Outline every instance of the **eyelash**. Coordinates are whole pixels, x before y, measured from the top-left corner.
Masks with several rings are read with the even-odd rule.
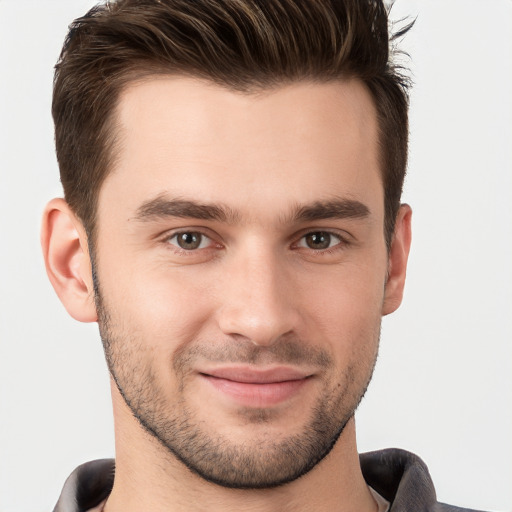
[[[218,243],[216,244],[211,236],[209,236],[200,230],[188,229],[190,230],[182,230],[171,234],[165,237],[162,241],[168,246],[166,247],[172,246],[171,250],[179,255],[188,256],[194,256],[198,251],[211,250],[212,248],[211,244],[217,245],[219,249],[223,246]],[[184,249],[180,247],[177,244],[171,243],[171,240],[176,239],[181,235],[185,235],[186,234],[196,234],[202,237],[204,239],[201,241],[201,245],[205,238],[210,240],[210,243],[208,247],[199,248],[195,249]]]
[[[300,235],[297,242],[294,242],[291,247],[294,250],[305,250],[315,254],[315,256],[326,256],[343,250],[351,244],[347,237],[343,236],[338,232],[319,229],[317,230],[309,230]],[[166,236],[163,240],[167,247],[172,246],[171,250],[179,255],[186,256],[193,256],[200,251],[211,250],[216,244],[217,248],[223,248],[222,244],[215,242],[213,238],[197,228],[197,230],[190,229],[188,230],[181,230]],[[317,234],[327,235],[339,240],[334,246],[323,249],[313,249],[308,247],[298,246],[306,237]],[[208,247],[199,247],[195,249],[185,249],[176,244],[170,242],[181,235],[194,234],[204,237],[200,244],[204,243],[204,238],[209,239],[210,243]]]
[[[349,244],[348,239],[337,232],[326,230],[310,230],[305,233],[301,235],[298,242],[293,245],[298,248],[305,249],[313,252],[317,255],[328,255],[343,249]],[[335,243],[332,247],[328,247],[324,249],[314,249],[310,247],[300,246],[299,248],[299,243],[306,239],[307,237],[312,235],[327,235],[330,237],[337,239],[337,243]]]

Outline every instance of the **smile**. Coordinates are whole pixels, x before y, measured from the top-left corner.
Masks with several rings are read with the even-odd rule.
[[[256,370],[248,368],[231,367],[218,369],[199,374],[206,381],[217,391],[243,406],[257,408],[263,408],[277,405],[298,395],[303,386],[309,381],[312,375],[289,368],[276,368],[265,370]]]

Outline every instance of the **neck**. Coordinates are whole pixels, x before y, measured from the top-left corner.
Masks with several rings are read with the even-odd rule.
[[[114,410],[116,433],[116,472],[113,490],[107,501],[104,512],[133,512],[143,510],[155,512],[189,512],[193,510],[207,510],[211,512],[294,512],[311,511],[322,512],[375,511],[377,507],[362,476],[356,445],[354,419],[349,421],[332,451],[307,474],[290,483],[272,489],[229,489],[206,481],[192,472],[160,445],[158,441],[142,429],[118,394],[114,389]]]

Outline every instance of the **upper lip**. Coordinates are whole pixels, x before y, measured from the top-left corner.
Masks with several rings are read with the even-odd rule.
[[[257,384],[274,383],[304,379],[313,375],[305,371],[290,367],[285,367],[259,368],[243,366],[235,366],[233,367],[225,367],[210,369],[199,372],[204,375],[243,383],[253,383]]]

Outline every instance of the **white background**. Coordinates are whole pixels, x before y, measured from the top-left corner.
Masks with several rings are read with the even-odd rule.
[[[512,29],[512,0],[397,0],[394,16],[419,16],[415,27],[402,44],[411,54],[415,83],[411,108],[411,155],[404,199],[414,208],[414,239],[404,306],[393,316],[384,320],[381,353],[375,378],[357,416],[360,451],[396,446],[419,453],[429,466],[441,500],[468,507],[512,512]],[[53,129],[50,114],[52,71],[69,23],[93,4],[90,0],[0,0],[0,499],[0,512],[51,511],[65,477],[75,466],[89,459],[113,456],[113,437],[107,373],[96,326],[79,324],[68,317],[45,277],[38,239],[39,219],[46,200],[61,193],[53,147]]]

